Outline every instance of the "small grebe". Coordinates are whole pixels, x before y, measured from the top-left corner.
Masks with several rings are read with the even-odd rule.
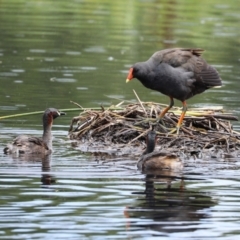
[[[8,144],[6,148],[4,148],[4,153],[7,154],[44,154],[42,155],[50,154],[52,151],[52,135],[51,131],[53,122],[53,120],[60,116],[66,114],[63,112],[61,112],[54,108],[50,108],[46,109],[43,115],[43,134],[42,138],[34,137],[33,136],[21,135],[15,138],[11,144]]]

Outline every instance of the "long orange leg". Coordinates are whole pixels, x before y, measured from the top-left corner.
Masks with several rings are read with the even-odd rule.
[[[158,118],[158,121],[162,119],[164,116],[169,110],[170,109],[171,109],[174,104],[174,101],[172,97],[170,97],[170,102],[169,106],[166,107],[160,114]]]
[[[169,96],[170,97],[170,101],[169,106],[168,106],[164,109],[163,110],[159,115],[155,124],[152,125],[154,125],[159,123],[160,122],[161,122],[161,126],[164,128],[162,129],[166,131],[166,128],[163,124],[162,119],[164,116],[169,110],[170,109],[171,109],[174,104],[174,102],[173,98]]]
[[[185,114],[187,110],[187,105],[186,101],[182,101],[183,109],[182,107],[182,112],[177,124],[176,128],[177,130],[177,134],[179,134],[179,130],[182,124],[182,122],[184,118]]]

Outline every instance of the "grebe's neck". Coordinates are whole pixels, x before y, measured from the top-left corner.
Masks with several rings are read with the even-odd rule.
[[[52,134],[51,130],[52,130],[53,119],[52,115],[44,115],[43,118],[43,134],[42,138],[44,143],[48,146],[49,150],[52,150]]]
[[[155,148],[156,138],[156,132],[154,131],[149,131],[147,135],[146,141],[147,147],[143,154],[145,155],[146,154],[153,152]]]

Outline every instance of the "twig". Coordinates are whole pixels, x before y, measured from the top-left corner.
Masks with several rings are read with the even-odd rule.
[[[147,134],[146,133],[150,130],[149,129],[145,131],[135,138],[130,141],[127,145],[131,145],[130,144],[138,139],[143,136]]]
[[[147,114],[146,110],[143,105],[140,99],[134,89],[133,90],[133,91],[137,99],[140,104],[146,115],[146,117],[148,117]]]
[[[75,102],[70,100],[70,103],[74,103],[72,104],[76,105],[81,109],[83,109],[83,107],[79,104]]]

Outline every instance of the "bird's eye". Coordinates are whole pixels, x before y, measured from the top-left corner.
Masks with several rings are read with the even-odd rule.
[[[139,71],[139,69],[135,67],[134,69],[133,67],[133,75],[137,74]]]

